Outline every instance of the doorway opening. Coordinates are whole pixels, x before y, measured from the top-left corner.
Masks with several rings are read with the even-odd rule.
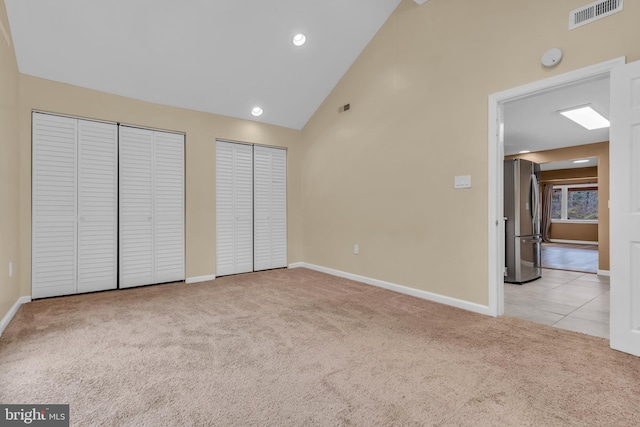
[[[538,151],[528,154],[517,154],[507,155],[505,159],[521,158],[532,161],[540,165],[541,223],[541,268],[574,271],[609,276],[609,227],[608,202],[609,198],[608,129],[604,129],[600,135],[593,135],[593,138],[604,138],[603,142]],[[505,128],[510,129],[509,118],[505,117]],[[560,133],[557,140],[564,141],[565,137]],[[553,109],[554,105],[547,105],[546,110]],[[562,157],[562,161],[547,161]],[[608,87],[603,96],[609,97]],[[515,144],[510,150],[520,149]],[[511,139],[510,135],[506,133],[505,139]]]
[[[543,238],[541,264],[543,268],[587,273],[608,276],[609,268],[609,250],[608,237],[609,219],[608,215],[609,183],[604,176],[608,174],[608,160],[600,161],[598,156],[590,157],[592,144],[568,147],[577,154],[588,154],[564,161],[556,161],[541,164],[542,176],[541,183],[542,187],[545,234]],[[602,95],[608,107],[609,89],[609,80],[605,79],[607,86]],[[594,144],[608,155],[608,142]],[[602,136],[609,140],[608,127],[602,130]]]
[[[601,292],[608,284],[608,278],[594,274],[560,270],[544,269],[536,287],[535,281],[524,285],[505,285],[503,279],[505,262],[505,231],[503,217],[504,178],[502,165],[506,154],[520,154],[508,151],[510,142],[505,139],[505,105],[529,98],[564,90],[569,87],[600,79],[608,79],[610,72],[614,67],[624,64],[625,58],[619,58],[614,60],[498,93],[489,97],[489,250],[489,301],[490,311],[496,315],[505,314],[505,286],[518,287],[523,295],[527,292],[534,293],[534,287],[552,289],[566,286],[564,290],[568,290],[574,280],[585,282],[592,281],[593,293]],[[556,322],[570,314],[568,306],[560,311],[557,306],[548,312],[561,311],[555,315]],[[562,300],[562,289],[558,289],[554,296],[554,304],[565,305]],[[608,307],[608,302],[604,296],[599,303]],[[555,316],[548,316],[547,324],[553,321]],[[555,149],[552,140],[547,150]],[[527,151],[527,147],[518,147],[520,151]],[[535,153],[530,153],[533,158],[528,159],[535,161]],[[574,319],[573,324],[584,323]],[[566,144],[561,148],[566,148],[572,144]],[[538,304],[544,305],[545,301]]]
[[[550,162],[541,164],[541,199],[543,218],[541,250],[541,279],[519,285],[504,282],[504,300],[505,314],[538,323],[604,338],[609,338],[610,299],[609,276],[598,274],[598,255],[599,251],[598,228],[608,229],[608,216],[603,214],[601,219],[598,210],[607,210],[608,182],[598,185],[597,158],[588,158],[589,162]],[[608,236],[604,236],[603,249],[603,265],[608,262]],[[571,150],[585,151],[584,146],[573,146]],[[505,117],[505,129],[509,130],[509,119]],[[565,149],[554,149],[540,154],[559,151]],[[509,139],[509,132],[505,132],[505,139]],[[606,142],[595,146],[608,146]],[[595,165],[581,167],[585,163]]]

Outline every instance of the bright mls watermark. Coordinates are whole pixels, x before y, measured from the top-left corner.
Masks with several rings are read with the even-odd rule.
[[[50,427],[69,427],[69,404],[36,405],[0,404],[0,426],[27,426]]]

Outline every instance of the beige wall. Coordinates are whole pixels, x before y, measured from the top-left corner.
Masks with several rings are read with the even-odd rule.
[[[539,163],[543,163],[576,159],[588,157],[598,157],[597,177],[599,198],[598,211],[597,240],[599,242],[598,253],[598,269],[608,271],[610,266],[610,251],[609,232],[610,224],[608,203],[610,191],[609,176],[609,142],[602,142],[600,143],[590,144],[512,156],[507,156],[507,158],[524,158]],[[553,237],[562,239],[575,240],[592,240],[590,239],[576,239],[561,237]],[[552,224],[552,229],[558,224]],[[568,230],[575,235],[575,231]],[[567,231],[566,228],[560,231]]]
[[[404,0],[333,90],[302,132],[133,100],[26,76],[19,76],[19,98],[15,93],[18,79],[13,52],[0,45],[2,100],[2,150],[8,150],[0,192],[13,207],[2,207],[2,251],[0,255],[0,285],[7,261],[19,249],[19,292],[14,279],[0,291],[0,316],[19,295],[30,295],[30,111],[34,109],[180,131],[187,134],[187,277],[215,274],[214,141],[216,137],[289,147],[289,262],[303,261],[487,305],[488,180],[487,99],[490,94],[622,56],[631,61],[640,59],[640,28],[635,21],[640,14],[640,2],[626,2],[624,11],[573,31],[567,31],[567,12],[584,4],[584,0],[531,0],[432,0],[420,7],[410,0]],[[540,66],[541,54],[551,47],[561,47],[565,55],[563,62],[551,70]],[[472,189],[453,190],[454,175],[472,175]],[[19,101],[19,130],[15,130],[15,108]],[[350,102],[351,110],[339,114],[337,107]],[[354,243],[360,244],[360,255],[353,255]],[[9,142],[19,137],[19,147]],[[17,216],[21,219],[16,239]]]
[[[551,239],[564,240],[570,240],[588,242],[598,243],[598,224],[588,224],[566,223],[560,223],[556,222],[551,224]]]
[[[597,179],[598,169],[596,165],[592,167],[564,169],[545,171],[541,171],[541,183],[550,183],[554,185],[573,184],[598,183]],[[521,155],[515,155],[513,156],[508,156],[505,158],[513,158]],[[547,153],[551,153],[556,150],[546,150]]]
[[[263,144],[288,148],[288,262],[302,261],[300,171],[302,150],[300,131],[205,113],[153,104],[24,75],[20,75],[20,230],[22,267],[21,272],[21,295],[30,295],[31,231],[31,110],[37,110],[131,124],[147,127],[186,132],[186,277],[192,277],[215,274],[215,139],[219,138]]]
[[[18,121],[18,72],[16,58],[10,39],[8,44],[4,37],[0,33],[0,321],[21,295],[30,295],[20,293],[19,282],[19,237],[18,233],[19,215],[19,189],[18,185],[19,173],[17,159],[19,154]],[[0,0],[0,23],[8,32],[9,28],[4,2]],[[13,276],[9,277],[9,262],[13,262],[14,271]]]
[[[303,130],[305,146],[303,169],[303,206],[305,261],[481,304],[488,304],[488,96],[493,93],[626,55],[631,61],[640,59],[640,24],[640,2],[626,2],[624,11],[573,31],[568,31],[568,11],[585,4],[585,0],[490,0],[432,0],[419,7],[412,0],[403,0]],[[554,69],[546,69],[539,63],[543,53],[554,46],[564,50],[564,60]],[[454,175],[472,175],[472,189],[454,190]],[[338,114],[339,105],[351,103],[350,111]],[[360,244],[360,255],[353,255],[353,243]]]

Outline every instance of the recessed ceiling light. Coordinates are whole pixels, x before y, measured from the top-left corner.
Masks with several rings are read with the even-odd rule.
[[[256,106],[251,110],[251,114],[256,117],[261,116],[263,113],[263,109],[260,107]]]
[[[586,163],[590,161],[587,159],[581,159],[579,160],[574,160],[573,163]]]
[[[610,122],[599,113],[589,106],[584,106],[559,112],[562,115],[577,123],[587,129],[590,130],[605,128],[610,126]]]
[[[524,154],[532,152],[529,150],[523,150],[518,152],[520,153],[518,154]]]
[[[296,46],[302,46],[306,41],[306,37],[304,34],[298,33],[300,34],[296,34],[293,38],[293,44]]]

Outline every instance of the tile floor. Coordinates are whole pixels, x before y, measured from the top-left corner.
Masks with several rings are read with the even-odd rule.
[[[543,324],[605,338],[609,338],[609,277],[586,273],[561,270],[543,269],[541,279],[522,285],[517,285],[505,283],[505,314]]]
[[[541,250],[541,264],[543,268],[588,272],[589,273],[596,273],[598,268],[598,245],[574,244],[561,243],[543,242]]]

